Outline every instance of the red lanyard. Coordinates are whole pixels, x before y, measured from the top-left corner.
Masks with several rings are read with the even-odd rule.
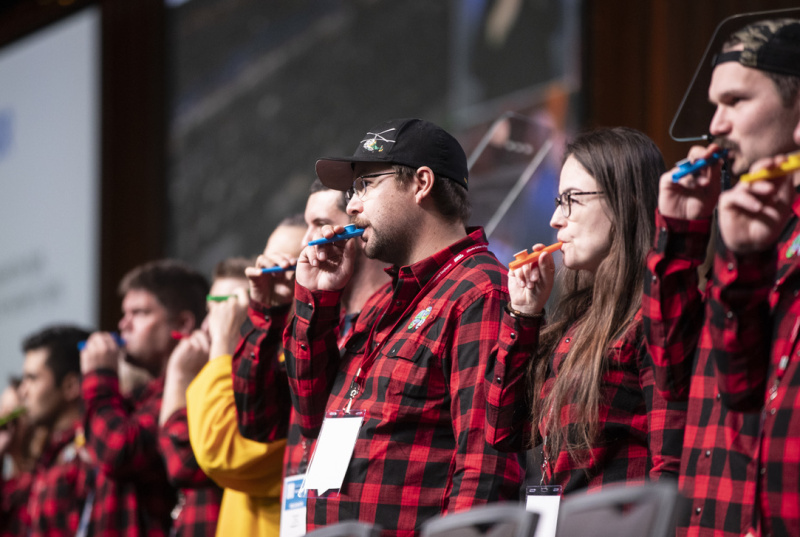
[[[349,412],[353,401],[359,394],[363,388],[367,373],[374,364],[381,350],[388,339],[390,334],[394,332],[400,323],[434,287],[437,283],[464,260],[474,254],[488,250],[488,244],[479,244],[466,249],[455,256],[437,272],[434,276],[420,291],[397,319],[385,338],[379,343],[375,349],[370,350],[373,343],[376,328],[378,323],[372,325],[365,347],[366,353],[358,370],[350,386],[348,394],[349,399],[345,411]]]

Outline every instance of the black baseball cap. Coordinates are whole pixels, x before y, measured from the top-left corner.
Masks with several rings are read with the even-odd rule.
[[[328,157],[320,159],[316,162],[316,173],[320,180],[326,187],[336,190],[344,191],[352,187],[354,164],[380,162],[403,165],[416,169],[423,166],[429,166],[436,176],[448,179],[468,189],[468,171],[466,154],[457,140],[442,128],[430,122],[419,119],[393,119],[380,124],[370,129],[359,143],[352,157]]]
[[[698,141],[711,139],[708,130],[716,108],[708,100],[708,92],[714,67],[726,61],[735,61],[745,66],[763,71],[800,77],[800,21],[791,19],[800,19],[800,8],[738,14],[727,18],[718,25],[695,72],[694,76],[673,119],[670,129],[670,136],[677,141]],[[721,52],[722,47],[734,33],[740,32],[747,29],[740,37],[744,51]]]

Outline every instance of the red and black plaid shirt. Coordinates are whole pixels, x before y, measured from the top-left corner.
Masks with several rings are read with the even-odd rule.
[[[31,523],[27,507],[29,500],[33,474],[29,472],[24,472],[2,482],[2,498],[0,498],[0,537],[17,537],[26,535],[29,530]]]
[[[290,416],[289,429],[286,448],[284,456],[284,477],[292,475],[303,474],[306,470],[317,439],[304,436],[301,431],[299,416],[296,410],[292,407]],[[360,312],[348,314],[342,308],[339,329],[338,343],[341,350],[351,333]]]
[[[710,295],[709,323],[713,347],[712,356],[719,373],[719,383],[723,403],[740,410],[760,413],[762,432],[756,455],[759,469],[756,489],[758,496],[758,528],[763,535],[800,535],[800,299],[800,209],[800,198],[794,204],[795,215],[787,226],[774,249],[755,254],[735,255],[720,244],[714,267],[714,288]]]
[[[722,404],[715,365],[710,355],[711,338],[704,320],[708,314],[704,306],[704,295],[699,291],[697,269],[704,260],[710,233],[711,221],[687,221],[667,218],[657,213],[655,246],[648,256],[647,264],[649,273],[646,279],[643,300],[645,333],[655,366],[656,387],[668,398],[675,400],[688,400],[687,423],[684,438],[679,481],[682,492],[691,500],[691,510],[679,524],[679,535],[729,537],[743,535],[752,527],[756,495],[755,486],[758,467],[756,459],[759,418],[758,413],[734,411]],[[713,282],[709,282],[707,293],[713,292]]]
[[[85,428],[89,452],[97,462],[96,495],[93,506],[89,535],[118,536],[132,537],[143,535],[154,537],[167,535],[171,524],[170,513],[176,502],[175,491],[168,482],[164,463],[158,448],[158,420],[164,384],[163,376],[150,382],[135,401],[126,400],[120,395],[116,371],[102,369],[86,374],[83,379],[83,397],[85,405]]]
[[[544,483],[561,485],[565,494],[584,489],[596,490],[613,483],[642,484],[646,479],[657,480],[663,475],[674,477],[678,474],[683,433],[686,417],[684,402],[667,402],[654,388],[652,361],[645,348],[641,317],[637,317],[625,334],[611,344],[607,356],[607,366],[601,381],[601,401],[598,408],[598,435],[590,451],[580,454],[579,460],[573,460],[565,448],[560,449],[557,458],[544,466]],[[539,321],[516,320],[506,313],[500,339],[501,349],[510,348],[514,340],[523,339],[527,352],[499,353],[496,364],[487,372],[487,442],[508,449],[523,449],[530,437],[530,429],[527,378],[524,373],[538,342]],[[557,346],[550,362],[548,377],[540,395],[544,398],[549,392],[574,340],[573,330],[568,330]],[[569,405],[559,410],[562,420],[561,425],[568,437],[576,422]],[[547,437],[547,419],[538,424],[540,438]],[[535,447],[535,460],[542,460],[542,445]]]
[[[391,270],[392,282],[368,299],[341,356],[337,340],[340,319],[339,292],[312,292],[296,286],[296,314],[285,335],[287,369],[301,426],[308,436],[317,436],[326,411],[346,408],[350,385],[365,356],[368,336],[373,330],[378,357],[367,371],[364,385],[351,408],[367,411],[339,497],[308,497],[308,530],[345,520],[357,519],[382,526],[388,535],[415,535],[424,521],[440,513],[458,511],[491,501],[518,499],[522,472],[516,456],[497,452],[484,441],[485,411],[484,370],[497,342],[501,313],[508,300],[506,270],[487,250],[484,234],[479,228],[464,239],[414,265]],[[423,294],[422,289],[450,262],[458,264]]]
[[[159,438],[160,449],[165,462],[169,479],[172,485],[180,491],[179,505],[173,512],[173,530],[175,535],[183,537],[213,537],[216,531],[223,491],[199,467],[190,444],[186,411],[185,407],[174,411],[160,429]]]
[[[268,308],[252,300],[248,312],[248,318],[242,328],[242,337],[233,356],[232,369],[234,396],[240,433],[246,438],[262,442],[271,442],[279,439],[286,438],[291,404],[285,366],[281,355],[282,333],[290,307]]]
[[[31,527],[28,536],[72,536],[76,533],[87,496],[92,486],[93,476],[90,470],[81,432],[81,438],[75,438],[80,425],[77,422],[73,428],[53,434],[41,456],[34,471],[28,508]]]

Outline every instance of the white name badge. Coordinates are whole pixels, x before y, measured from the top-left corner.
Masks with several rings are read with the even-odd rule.
[[[366,414],[364,410],[346,412],[342,410],[327,413],[322,425],[318,439],[308,467],[303,490],[316,490],[319,496],[331,490],[340,491],[350,461],[352,457],[359,430]]]
[[[534,537],[555,537],[561,496],[563,489],[561,485],[540,486],[530,486],[526,487],[526,510],[532,512],[539,513],[539,519]]]
[[[306,533],[306,523],[307,501],[306,493],[303,489],[303,484],[306,474],[299,474],[285,477],[284,479],[281,506],[280,529],[280,537],[303,537]]]

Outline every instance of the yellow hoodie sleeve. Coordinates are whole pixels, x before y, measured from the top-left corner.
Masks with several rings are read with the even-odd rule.
[[[187,389],[187,414],[190,442],[200,468],[221,487],[233,489],[252,496],[281,498],[283,457],[286,440],[269,443],[256,442],[242,437],[238,430],[232,380],[232,356],[224,355],[211,360],[196,377]]]

